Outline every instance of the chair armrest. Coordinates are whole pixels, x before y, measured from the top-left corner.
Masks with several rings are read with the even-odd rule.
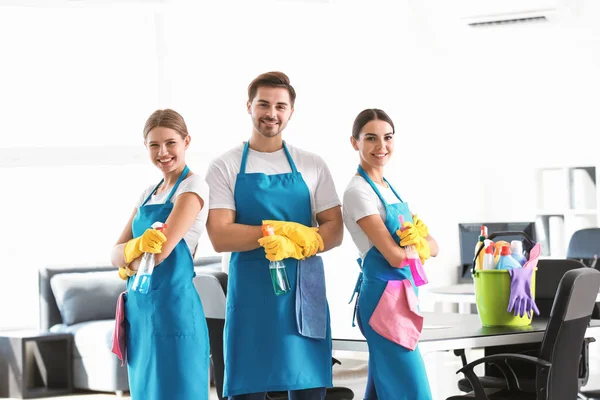
[[[579,376],[580,386],[585,386],[589,379],[589,343],[595,342],[597,340],[594,338],[584,338],[579,366]]]
[[[486,362],[494,364],[499,367],[505,377],[509,391],[521,390],[517,376],[507,362],[509,360],[516,360],[524,362],[534,363],[539,367],[540,377],[545,383],[543,387],[547,387],[549,378],[549,374],[552,364],[549,362],[540,358],[519,354],[504,353],[488,356],[478,359],[466,365],[457,371],[457,374],[462,372],[467,378],[473,387],[475,398],[483,400],[489,400],[482,385],[474,371],[474,367]]]
[[[464,367],[467,365],[467,361],[464,349],[455,349],[453,352],[455,356],[456,356],[460,357],[462,364],[463,368]]]

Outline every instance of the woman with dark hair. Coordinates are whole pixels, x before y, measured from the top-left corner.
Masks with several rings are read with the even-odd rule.
[[[384,167],[393,155],[395,130],[392,120],[384,111],[377,109],[367,109],[358,114],[354,122],[351,143],[360,156],[358,171],[346,188],[343,199],[343,220],[360,254],[359,262],[362,270],[356,289],[358,295],[355,311],[359,326],[367,341],[369,348],[369,373],[365,400],[428,400],[432,398],[423,360],[418,349],[417,342],[423,322],[417,307],[417,289],[407,263],[407,255],[404,246],[414,245],[422,262],[438,253],[437,243],[428,233],[427,227],[416,215],[412,215],[407,205],[384,177]],[[402,227],[398,219],[402,216],[405,222]]]
[[[119,269],[119,275],[128,280],[125,307],[125,324],[129,381],[132,399],[160,400],[165,399],[190,400],[208,400],[209,352],[208,332],[202,305],[193,283],[194,269],[192,255],[204,230],[208,212],[209,189],[204,179],[190,171],[185,162],[185,153],[191,141],[182,115],[169,109],[155,111],[148,119],[143,130],[145,144],[152,163],[161,171],[163,178],[159,183],[149,186],[142,194],[111,255],[112,264]],[[143,294],[131,289],[143,253],[154,253],[155,265],[148,293]],[[151,227],[157,221],[167,226],[162,232]]]

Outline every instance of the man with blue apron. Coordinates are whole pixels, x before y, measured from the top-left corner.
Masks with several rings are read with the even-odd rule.
[[[369,322],[389,282],[396,281],[409,280],[413,289],[417,292],[409,267],[398,268],[391,266],[378,249],[374,245],[367,253],[362,261],[362,270],[354,292],[358,294],[355,310],[360,328],[367,340],[369,351],[369,381],[366,400],[431,400],[432,397],[423,360],[417,346],[414,351],[408,349],[380,335],[370,326]],[[365,171],[359,165],[358,172],[371,186],[383,204],[386,211],[385,227],[399,245],[400,239],[396,233],[400,227],[399,216],[403,216],[405,221],[412,222],[413,220],[407,203],[402,202],[400,197],[387,180],[383,179],[401,203],[389,204]],[[390,319],[393,316],[390,309]]]
[[[131,289],[134,277],[128,278],[125,308],[128,370],[131,396],[133,400],[208,400],[209,348],[208,331],[201,302],[192,281],[195,276],[192,255],[183,238],[167,258],[162,261],[153,271],[151,282],[151,289],[146,295]],[[171,199],[181,182],[189,172],[187,165],[163,204],[146,204],[161,183],[154,189],[139,208],[132,224],[133,237],[140,237],[155,221],[166,222],[174,206]]]
[[[254,128],[249,141],[214,160],[209,167],[206,178],[212,194],[207,228],[215,250],[232,252],[229,269],[224,345],[225,364],[224,395],[233,400],[265,400],[268,391],[288,391],[290,400],[323,400],[327,387],[332,386],[332,348],[329,312],[326,299],[323,264],[315,249],[311,254],[282,256],[291,288],[286,294],[276,295],[271,281],[267,248],[260,247],[261,227],[268,220],[307,231],[317,222],[325,249],[339,245],[343,231],[339,199],[334,189],[322,176],[331,177],[320,157],[287,145],[281,138],[281,132],[292,114],[295,94],[286,75],[278,71],[259,75],[249,86],[248,110],[252,117]],[[313,198],[320,185],[321,191],[313,206]],[[281,239],[286,235],[275,232]],[[289,235],[285,240],[295,241]]]

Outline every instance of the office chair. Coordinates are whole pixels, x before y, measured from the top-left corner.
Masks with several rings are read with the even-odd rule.
[[[600,228],[590,228],[575,231],[570,239],[567,251],[567,258],[579,260],[581,262],[590,267],[600,269],[600,264],[597,264],[598,259],[598,255],[600,255]],[[582,399],[589,399],[600,398],[600,390],[594,391],[584,391],[580,392],[579,397]],[[593,316],[591,317],[596,319],[600,318],[600,303],[596,303]],[[586,351],[586,357],[588,354],[587,349],[583,349]]]
[[[568,245],[566,258],[590,262],[591,263],[595,261],[600,253],[600,228],[590,228],[576,231],[571,237]],[[595,267],[595,265],[587,265],[590,266]]]
[[[217,393],[219,400],[224,400],[222,392],[224,375],[223,335],[225,320],[227,285],[227,274],[221,271],[209,270],[197,274],[194,280],[194,284],[200,296],[203,306],[208,327],[211,353],[210,357],[212,373]],[[351,400],[355,397],[351,389],[340,387],[327,388],[325,400]],[[288,392],[267,392],[266,400],[288,400]],[[332,357],[332,365],[341,363]]]
[[[536,291],[535,300],[540,312],[540,317],[550,317],[552,308],[560,282],[566,272],[574,269],[585,268],[583,264],[575,260],[557,260],[543,259],[538,261],[536,277]],[[535,391],[536,366],[531,364],[514,361],[510,365],[520,379],[521,387],[525,391],[531,392]],[[537,356],[540,349],[539,343],[489,347],[485,349],[484,356],[490,356],[500,353],[517,353],[532,356]],[[484,368],[484,376],[478,377],[484,388],[506,388],[506,381],[501,370],[496,365],[486,364]],[[589,376],[589,343],[595,341],[593,338],[586,338],[582,346],[579,370],[579,388],[587,383]],[[468,378],[458,380],[458,389],[464,392],[469,392],[473,390]],[[598,303],[593,306],[592,318],[598,318],[600,314]],[[463,368],[467,363],[464,354],[464,350],[458,350],[454,352],[462,358]],[[585,400],[586,396],[580,393],[580,397]]]
[[[590,268],[578,268],[566,272],[560,282],[552,308],[538,357],[534,357],[521,354],[498,354],[484,357],[468,364],[457,372],[465,373],[475,391],[465,395],[451,396],[447,400],[475,399],[480,400],[524,400],[575,399],[578,395],[579,384],[578,367],[580,359],[580,350],[583,344],[585,334],[600,287],[600,272]],[[483,363],[493,363],[504,372],[506,388],[484,388],[472,368]],[[517,360],[536,365],[535,391],[527,393],[521,386],[519,377],[510,366],[508,360]]]

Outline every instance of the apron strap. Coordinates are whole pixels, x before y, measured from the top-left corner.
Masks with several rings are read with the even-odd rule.
[[[189,169],[187,165],[186,165],[183,170],[174,186],[173,187],[169,195],[165,201],[165,204],[169,202],[176,191],[182,180],[186,177],[189,172]]]
[[[242,155],[242,158],[240,168],[240,174],[245,174],[247,158],[248,156],[249,145],[249,141],[248,140],[245,144]]]
[[[292,173],[296,174],[298,172],[295,164],[290,154],[285,141],[283,141],[283,147],[287,158],[289,163],[292,170]]]
[[[189,169],[187,164],[178,179],[176,183],[172,189],[169,195],[165,201],[165,203],[169,202],[172,197],[177,189],[180,183],[188,173]],[[140,207],[146,205],[146,203],[150,200],[151,196],[155,193],[159,186],[164,182],[164,177],[155,187],[150,193]]]
[[[363,168],[359,165],[357,171],[369,184],[375,192],[386,208],[388,207],[388,204],[374,183]],[[404,202],[403,201],[396,191],[395,191],[390,183],[384,178],[383,178],[386,183],[395,195],[400,201],[402,203]]]
[[[245,174],[248,155],[249,149],[249,142],[250,141],[246,142],[243,151],[242,158],[240,168],[240,174]],[[284,140],[283,143],[283,148],[292,171],[294,174],[298,172],[295,164],[290,154],[286,144]]]
[[[141,205],[140,207],[145,206],[148,201],[149,201],[151,197],[156,191],[160,185],[164,182],[164,178],[155,186]]]
[[[360,290],[362,283],[363,278],[363,274],[361,270],[358,277],[356,284],[350,300],[348,304],[351,304],[356,294],[356,298],[352,317],[352,327],[356,326],[355,322],[357,313],[358,311],[358,303],[360,295]],[[357,261],[362,270],[362,259],[358,257]]]

